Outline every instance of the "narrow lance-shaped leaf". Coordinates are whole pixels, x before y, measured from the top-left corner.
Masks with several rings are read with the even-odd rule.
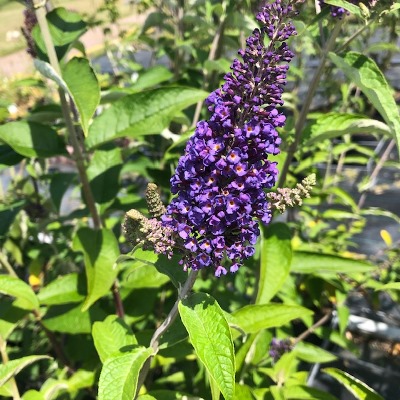
[[[119,254],[119,248],[117,240],[112,231],[107,229],[95,230],[88,228],[82,228],[77,231],[73,241],[73,247],[75,251],[82,251],[84,255],[85,268],[87,277],[87,290],[88,294],[82,308],[83,311],[87,310],[91,305],[101,297],[108,293],[118,272],[115,266],[115,262]]]
[[[141,137],[144,135],[160,133],[165,128],[166,128],[176,113],[205,98],[208,94],[201,90],[183,87],[168,87],[150,90],[126,96],[116,101],[106,110],[101,115],[95,119],[90,127],[87,142],[87,147],[94,147],[116,138],[125,136],[134,137]]]
[[[260,274],[256,304],[265,304],[279,291],[289,274],[292,256],[291,241],[291,234],[287,225],[282,223],[275,223],[263,230],[261,241]]]
[[[13,304],[13,305],[22,309],[29,310],[33,310],[39,308],[39,303],[37,298],[31,287],[19,278],[14,277],[6,275],[0,275],[0,293],[11,296],[16,297],[16,299]]]
[[[303,307],[299,306],[280,304],[264,304],[262,305],[248,305],[236,311],[232,314],[233,322],[241,328],[245,333],[255,333],[265,329],[282,326],[295,319],[305,317],[310,315],[314,312]]]
[[[44,359],[50,359],[50,357],[41,355],[31,355],[33,356],[28,356],[20,358],[21,359],[12,360],[5,364],[0,364],[0,387],[6,383],[10,379],[19,373],[23,369],[29,365],[37,361]]]
[[[226,400],[231,400],[234,398],[235,378],[235,364],[233,343],[230,328],[220,307],[214,298],[204,293],[197,293],[183,300],[179,304],[179,311],[182,321],[188,332],[192,343],[197,355],[206,368],[210,376],[217,385]]]
[[[357,134],[364,133],[379,134],[387,136],[391,136],[391,130],[388,125],[380,121],[368,118],[362,115],[339,113],[329,113],[327,114],[321,114],[310,126],[310,137],[305,141],[304,146],[309,146],[327,139],[330,139],[348,134]]]
[[[366,384],[346,372],[340,370],[336,368],[327,368],[322,371],[334,378],[344,386],[359,400],[384,400],[382,397]]]
[[[360,7],[356,5],[352,4],[348,1],[342,0],[325,0],[325,4],[329,4],[334,6],[343,8],[353,14],[361,18],[363,17]]]
[[[382,72],[374,61],[362,54],[354,52],[349,52],[342,58],[331,52],[329,55],[332,61],[341,69],[348,79],[355,83],[362,91],[375,108],[380,114],[386,123],[391,129],[394,138],[396,139],[398,148],[400,149],[400,115],[393,95],[393,91]]]
[[[292,272],[301,273],[328,274],[332,274],[343,273],[347,274],[364,272],[368,272],[377,268],[375,266],[363,261],[347,258],[329,254],[306,252],[294,252],[293,255],[291,269]]]
[[[141,347],[129,353],[108,358],[105,362],[102,369],[99,380],[99,389],[98,396],[99,400],[131,400],[135,397],[139,373],[145,362],[153,353],[153,349]]]

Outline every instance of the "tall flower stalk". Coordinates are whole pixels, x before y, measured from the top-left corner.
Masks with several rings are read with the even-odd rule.
[[[294,6],[302,0],[277,0],[263,6],[257,16],[262,28],[255,29],[246,42],[246,49],[238,51],[242,60],[235,59],[222,87],[212,92],[206,101],[211,115],[208,121],[200,121],[197,125],[195,132],[188,142],[184,154],[180,159],[175,173],[171,180],[171,192],[177,195],[171,202],[162,218],[163,225],[173,230],[176,243],[183,253],[181,262],[185,270],[189,268],[197,270],[207,267],[213,268],[216,276],[237,271],[245,259],[254,254],[254,246],[260,233],[257,218],[267,225],[271,219],[271,212],[264,189],[270,189],[275,185],[278,173],[276,162],[269,161],[268,156],[278,154],[281,140],[276,129],[284,126],[286,118],[280,110],[288,66],[293,56],[286,42],[296,31],[290,19],[295,13]]]

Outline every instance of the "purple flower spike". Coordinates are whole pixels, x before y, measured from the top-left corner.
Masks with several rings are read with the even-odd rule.
[[[171,192],[177,195],[171,202],[162,218],[163,224],[174,232],[177,245],[182,251],[182,266],[196,270],[212,266],[216,277],[237,271],[245,259],[254,255],[254,246],[260,233],[257,218],[269,224],[271,215],[264,189],[269,189],[275,185],[277,176],[276,163],[269,161],[267,156],[278,154],[280,141],[276,128],[284,126],[285,118],[279,108],[283,104],[282,93],[286,82],[287,64],[293,56],[285,41],[296,33],[290,18],[295,15],[294,6],[302,0],[277,0],[262,7],[256,18],[263,27],[254,30],[246,42],[246,49],[238,51],[242,60],[235,59],[222,87],[210,94],[206,102],[211,115],[208,121],[198,122],[194,135],[189,139],[184,154],[180,159],[175,173],[171,180]]]

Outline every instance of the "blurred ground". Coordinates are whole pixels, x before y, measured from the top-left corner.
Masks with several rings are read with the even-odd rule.
[[[2,22],[0,25],[0,78],[5,77],[10,77],[19,74],[29,73],[33,71],[32,60],[25,50],[25,43],[24,39],[20,33],[20,28],[23,22],[23,11],[24,7],[16,1],[4,0],[0,0],[0,18]],[[52,0],[53,7],[65,6],[69,9],[78,11],[89,16],[102,4],[102,0]],[[140,25],[144,22],[145,16],[132,14],[133,10],[128,6],[126,1],[121,0],[119,10],[123,17],[118,22],[119,30],[130,30],[136,25]],[[82,38],[82,39],[88,53],[99,52],[103,47],[104,42],[103,27],[98,27],[90,29]],[[111,32],[110,38],[115,40],[118,36],[118,28],[115,26],[110,26]]]

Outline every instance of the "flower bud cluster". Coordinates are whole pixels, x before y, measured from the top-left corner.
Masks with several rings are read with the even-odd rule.
[[[24,22],[22,28],[21,26],[21,31],[26,41],[27,45],[27,53],[33,58],[37,58],[37,53],[34,40],[32,36],[32,30],[38,23],[33,6],[32,0],[25,0],[26,6],[24,13]]]
[[[275,209],[282,213],[289,207],[301,206],[304,198],[309,198],[312,188],[316,183],[316,174],[312,174],[307,177],[303,179],[301,183],[297,183],[296,188],[277,188],[276,192],[267,193],[267,197],[269,200],[271,209]]]
[[[183,249],[182,263],[185,270],[190,267],[196,270],[207,267],[213,268],[216,276],[237,271],[245,259],[254,254],[254,246],[260,233],[257,218],[267,224],[271,218],[271,211],[264,190],[274,187],[278,172],[275,163],[268,160],[268,155],[278,155],[281,141],[275,128],[284,126],[285,117],[277,108],[283,104],[282,97],[288,65],[293,55],[285,41],[296,33],[290,18],[295,14],[294,6],[299,0],[276,0],[262,8],[257,17],[262,26],[247,39],[245,50],[238,51],[243,60],[235,59],[222,87],[211,93],[206,102],[211,113],[209,120],[198,122],[194,135],[188,141],[184,155],[180,159],[175,173],[171,180],[171,192],[176,195],[162,217],[163,225],[172,229],[179,247]]]
[[[281,340],[276,338],[273,338],[270,344],[270,347],[269,354],[272,358],[275,363],[286,353],[289,353],[293,348],[292,341],[289,339],[285,339]]]
[[[123,229],[126,237],[131,242],[133,246],[141,245],[144,250],[153,250],[156,252],[165,254],[170,258],[172,255],[173,248],[175,244],[174,240],[172,239],[173,233],[171,228],[162,225],[161,221],[160,221],[155,218],[148,219],[138,211],[133,209],[126,213],[125,219],[123,225]]]

